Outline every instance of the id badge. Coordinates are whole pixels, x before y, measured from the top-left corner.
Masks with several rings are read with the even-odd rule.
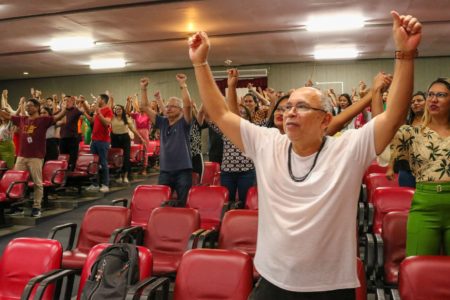
[[[27,141],[30,145],[33,141],[32,137],[27,137]]]

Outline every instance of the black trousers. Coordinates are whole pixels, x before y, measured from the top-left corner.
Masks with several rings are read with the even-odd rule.
[[[70,138],[61,138],[60,141],[60,149],[59,149],[61,154],[68,154],[70,155],[69,164],[69,170],[73,171],[75,167],[78,156],[79,146],[79,137],[72,137]]]
[[[317,292],[294,292],[285,290],[278,287],[269,282],[261,277],[250,295],[249,300],[272,300],[276,299],[281,300],[354,300],[356,296],[355,293],[355,289],[344,289],[327,291]]]
[[[46,139],[46,154],[44,160],[45,162],[49,160],[56,160],[58,159],[59,151],[59,146],[60,140],[57,138],[50,138]]]
[[[123,149],[123,163],[122,172],[127,172],[129,176],[131,170],[130,157],[130,153],[131,141],[130,137],[128,133],[122,134],[113,134],[112,132],[111,137],[111,147],[115,148],[119,148]]]

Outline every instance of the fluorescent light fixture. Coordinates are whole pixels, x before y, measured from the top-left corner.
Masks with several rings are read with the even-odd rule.
[[[87,37],[66,37],[68,38],[55,39],[51,41],[50,46],[53,51],[75,51],[87,49],[94,47],[94,42],[91,38]]]
[[[354,48],[331,48],[327,49],[320,49],[315,51],[314,54],[314,58],[318,60],[323,59],[323,60],[328,59],[348,59],[355,58],[358,56],[359,52]]]
[[[361,28],[364,26],[364,19],[362,16],[354,15],[336,15],[338,16],[317,17],[311,20],[307,23],[306,28],[309,31],[318,32],[331,31],[329,32],[336,31],[353,30]]]
[[[29,72],[25,71],[24,70],[23,75],[29,75]]]
[[[118,59],[111,59],[95,60],[90,62],[90,68],[93,69],[101,69],[120,68],[124,68],[126,65],[126,63],[124,59],[120,58]]]

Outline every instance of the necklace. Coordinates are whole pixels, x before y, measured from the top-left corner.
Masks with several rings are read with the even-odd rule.
[[[321,144],[319,149],[314,158],[313,164],[312,165],[310,169],[307,173],[307,174],[301,177],[297,177],[293,174],[292,170],[291,161],[292,143],[290,143],[288,150],[288,168],[289,174],[292,180],[296,182],[303,182],[309,175],[315,166],[319,155],[323,148],[326,141],[326,137],[324,137]]]

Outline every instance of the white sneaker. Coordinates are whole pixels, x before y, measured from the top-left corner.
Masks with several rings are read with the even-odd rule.
[[[109,192],[109,187],[105,185],[102,185],[100,189],[98,190],[103,193]]]
[[[128,184],[129,182],[128,178],[126,176],[123,180],[123,183]]]
[[[121,177],[120,177],[116,179],[116,183],[119,183],[120,184],[124,182],[124,179],[123,181]]]
[[[98,191],[99,189],[99,187],[94,185],[91,185],[85,189],[88,191]]]

